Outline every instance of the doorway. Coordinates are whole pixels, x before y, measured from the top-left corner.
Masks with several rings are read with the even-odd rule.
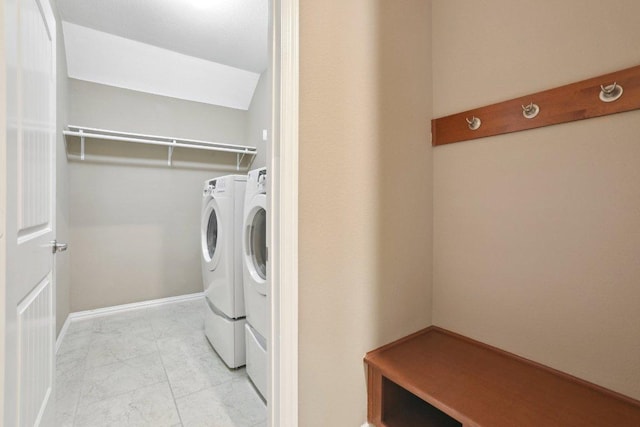
[[[274,339],[274,349],[270,363],[271,381],[269,381],[269,390],[275,404],[270,407],[270,419],[272,425],[295,425],[297,421],[296,409],[297,403],[297,377],[296,358],[297,298],[295,297],[297,274],[295,269],[297,248],[295,237],[297,233],[297,207],[295,203],[297,155],[297,131],[295,127],[297,120],[297,80],[291,81],[292,76],[297,77],[297,2],[275,1],[273,7],[273,26],[271,47],[275,74],[279,72],[279,76],[273,79],[274,99],[273,139],[278,141],[278,146],[273,146],[269,156],[269,164],[273,172],[273,179],[270,183],[273,196],[270,201],[273,214],[267,238],[269,242],[271,262],[268,269],[274,280],[288,285],[274,291],[271,300],[275,320],[271,328]],[[287,26],[285,37],[282,36],[281,26]],[[281,256],[280,251],[287,251],[288,257]],[[3,145],[3,154],[7,151]],[[284,382],[279,379],[285,377]],[[287,396],[283,400],[280,396]]]

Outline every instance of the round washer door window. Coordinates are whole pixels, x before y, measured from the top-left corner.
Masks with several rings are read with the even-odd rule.
[[[209,271],[213,271],[217,266],[222,254],[222,246],[225,236],[225,232],[221,225],[220,221],[222,221],[221,213],[218,204],[215,199],[210,199],[202,212],[200,234],[202,259]]]
[[[266,234],[266,212],[264,208],[259,208],[253,217],[251,225],[251,230],[249,239],[251,258],[256,272],[262,280],[266,280],[266,265],[267,257]]]
[[[206,235],[206,247],[208,254],[209,259],[213,259],[216,249],[217,242],[218,236],[218,221],[216,211],[216,209],[211,209],[211,210],[207,224]]]

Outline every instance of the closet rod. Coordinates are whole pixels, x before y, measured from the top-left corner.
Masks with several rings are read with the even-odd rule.
[[[75,130],[76,132],[83,131],[83,136],[87,136],[87,133],[93,133],[115,135],[120,135],[126,137],[157,140],[173,143],[173,141],[178,141],[186,143],[192,143],[197,145],[201,144],[211,146],[232,148],[233,149],[244,149],[250,151],[255,151],[256,147],[207,141],[172,137],[168,136],[163,136],[143,134],[127,132],[109,130],[97,128],[78,126],[68,125],[67,127],[71,130]]]
[[[258,148],[247,146],[197,140],[134,133],[68,125],[68,130],[63,130],[63,135],[78,137],[80,140],[80,159],[85,160],[85,141],[87,138],[92,139],[118,141],[128,142],[159,146],[163,146],[168,148],[167,165],[172,166],[173,153],[175,148],[182,148],[232,153],[236,155],[236,169],[240,171],[240,166],[245,156],[256,156]]]
[[[235,146],[241,148],[228,148],[211,145],[207,145],[189,144],[177,141],[187,141],[185,140],[176,139],[177,142],[146,139],[141,138],[127,137],[94,133],[75,131],[68,131],[66,130],[62,132],[66,136],[72,136],[95,139],[129,142],[163,146],[174,148],[188,148],[212,151],[217,151],[251,155],[256,153],[255,147]],[[234,146],[224,144],[227,146]]]

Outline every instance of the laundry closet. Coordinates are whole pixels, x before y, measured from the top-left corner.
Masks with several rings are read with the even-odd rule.
[[[203,295],[208,279],[204,258],[222,250],[222,239],[232,240],[238,256],[242,253],[241,236],[229,236],[220,213],[203,219],[207,198],[219,177],[233,175],[243,179],[243,190],[237,201],[234,221],[242,228],[245,183],[249,171],[265,169],[270,150],[272,101],[268,45],[269,7],[268,0],[151,3],[143,1],[92,2],[71,0],[58,0],[58,126],[65,150],[58,153],[59,234],[70,248],[59,262],[57,330],[63,338],[69,320],[111,307],[133,307],[159,301],[200,300],[195,310],[208,311]],[[241,358],[233,364],[223,356],[225,351],[213,342],[215,333],[206,333],[213,348],[230,370],[245,374],[245,308],[230,316],[243,321],[231,346],[242,347]],[[263,401],[266,395],[266,356],[262,355],[258,384]],[[242,269],[235,275],[237,304],[243,305]],[[212,306],[213,311],[229,321],[227,314]],[[197,317],[198,328],[203,329],[203,320]],[[263,171],[260,182],[264,187],[266,175]]]

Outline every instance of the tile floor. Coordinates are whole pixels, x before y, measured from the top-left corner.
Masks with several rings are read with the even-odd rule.
[[[233,370],[228,369],[209,345],[203,330],[203,299],[189,301],[119,313],[99,318],[74,321],[69,326],[57,354],[56,381],[56,425],[60,427],[107,426],[266,427],[266,407],[248,379],[244,368]]]

